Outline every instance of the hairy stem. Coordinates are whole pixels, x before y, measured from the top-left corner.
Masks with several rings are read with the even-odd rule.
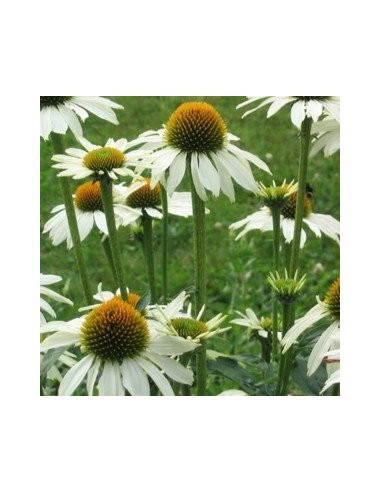
[[[143,228],[143,232],[144,254],[146,262],[147,272],[152,303],[156,303],[157,300],[156,295],[155,272],[154,262],[153,241],[152,218],[143,210],[142,222]]]
[[[163,218],[162,219],[162,292],[164,304],[167,300],[168,294],[168,198],[167,193],[163,185],[161,188],[161,198]]]
[[[273,233],[273,271],[279,271],[279,264],[280,260],[279,256],[280,242],[280,210],[279,206],[274,206],[272,209]],[[274,292],[273,291],[272,310],[272,354],[274,361],[277,357],[278,353],[278,301]]]

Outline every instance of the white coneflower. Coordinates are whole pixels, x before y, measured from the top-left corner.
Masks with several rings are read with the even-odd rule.
[[[317,237],[321,237],[322,233],[339,243],[340,223],[336,219],[329,215],[313,213],[311,203],[310,194],[306,192],[304,203],[304,212],[303,223],[306,224]],[[263,232],[273,230],[273,225],[271,209],[267,206],[263,206],[259,211],[249,215],[244,219],[230,225],[229,229],[234,230],[244,228],[237,236],[236,241],[252,230],[259,230]],[[281,208],[281,215],[280,224],[286,242],[289,243],[293,240],[294,234],[297,197],[297,192],[293,192],[291,195],[287,196],[287,200]],[[306,241],[306,233],[302,228],[301,235],[301,242],[300,247],[303,248]],[[286,189],[290,185],[285,184],[283,185]]]
[[[272,334],[272,327],[273,325],[272,318],[262,317],[259,319],[253,310],[249,308],[245,309],[245,314],[239,311],[235,311],[241,317],[232,320],[231,323],[248,328],[249,332],[253,332],[262,338],[268,339],[269,333]],[[280,330],[277,334],[280,341],[282,337],[282,333]]]
[[[165,184],[167,191],[171,196],[184,177],[187,167],[190,167],[193,182],[198,195],[203,201],[207,199],[206,190],[211,191],[214,196],[218,196],[221,191],[233,201],[235,197],[232,179],[245,189],[256,192],[258,186],[252,174],[250,164],[254,164],[261,169],[270,173],[268,166],[257,156],[241,149],[231,142],[240,140],[228,132],[225,122],[217,111],[209,104],[205,102],[189,102],[181,105],[174,111],[163,129],[156,131],[149,131],[142,134],[134,141],[135,145],[144,144],[143,148],[154,151],[143,160],[152,166],[152,188],[160,181]],[[164,177],[169,170],[168,180]]]
[[[162,206],[161,201],[161,186],[159,182],[153,189],[151,186],[151,178],[143,178],[135,181],[128,187],[121,185],[116,185],[119,195],[119,201],[122,203],[135,210],[142,215],[144,211],[153,218],[161,219],[163,215],[161,210]],[[174,192],[171,196],[167,194],[168,213],[174,215],[188,217],[192,215],[192,201],[190,192]]]
[[[40,294],[62,303],[68,304],[72,306],[73,302],[69,299],[55,292],[46,286],[56,283],[62,280],[62,277],[55,275],[48,275],[40,274]],[[40,297],[40,324],[46,324],[46,319],[42,311],[44,311],[50,315],[51,317],[56,318],[56,314],[54,310],[46,300]]]
[[[192,305],[190,302],[185,312],[184,308],[184,304],[188,296],[184,290],[168,305],[154,307],[150,309],[149,313],[158,323],[157,327],[158,331],[164,331],[166,333],[171,333],[185,339],[191,339],[197,341],[203,340],[224,332],[231,329],[231,327],[222,328],[219,326],[223,323],[227,316],[220,313],[215,316],[207,322],[200,321],[206,306],[202,307],[196,317],[192,317]]]
[[[333,117],[338,121],[340,120],[340,105],[339,98],[335,96],[247,96],[247,100],[237,106],[237,109],[241,108],[250,104],[259,102],[260,100],[265,99],[259,105],[243,114],[243,118],[250,114],[267,105],[270,105],[267,115],[268,118],[275,114],[284,106],[290,103],[292,104],[291,111],[291,120],[293,124],[299,128],[306,117],[310,117],[315,123],[324,112]]]
[[[84,241],[95,225],[103,234],[108,235],[106,219],[103,208],[100,186],[99,181],[82,183],[76,190],[74,196],[74,208],[77,219],[79,233],[81,241]],[[69,250],[73,245],[64,204],[54,207],[51,212],[54,216],[48,220],[43,230],[43,233],[48,233],[54,245],[58,245],[66,240]],[[140,215],[138,211],[127,206],[123,206],[118,203],[118,189],[114,186],[114,210],[116,226],[126,225],[137,220]]]
[[[338,335],[340,327],[340,279],[338,278],[331,286],[322,302],[317,296],[317,304],[311,309],[301,318],[296,321],[294,325],[286,334],[282,341],[283,349],[283,353],[287,351],[297,340],[300,335],[310,327],[320,320],[327,317],[331,318],[332,322],[326,330],[321,335],[315,345],[309,357],[307,367],[309,376],[313,374],[317,369],[322,361],[330,350],[337,350],[337,345]]]
[[[102,119],[115,124],[119,124],[113,109],[123,109],[123,106],[101,96],[40,96],[40,134],[46,140],[52,132],[59,134],[65,134],[69,127],[75,136],[82,136],[82,127],[78,117],[83,121],[88,117],[88,112],[92,113]]]
[[[174,396],[173,391],[164,373],[173,380],[190,386],[193,381],[192,372],[168,356],[176,356],[192,350],[198,345],[193,341],[157,332],[151,322],[129,302],[125,301],[118,295],[92,309],[86,316],[66,322],[51,323],[47,329],[55,332],[42,342],[41,347],[43,351],[59,347],[79,346],[84,355],[64,376],[59,388],[58,396],[70,396],[87,376],[87,394],[92,395],[96,382],[99,396],[124,396],[126,390],[133,396],[150,396],[149,376],[164,396]]]
[[[313,134],[317,134],[316,140],[313,142],[310,153],[310,157],[315,156],[323,148],[325,157],[333,155],[336,151],[340,149],[340,123],[333,119],[326,119],[313,124],[311,132]]]
[[[76,179],[80,179],[92,176],[96,179],[107,174],[110,178],[115,179],[119,176],[137,176],[132,169],[138,166],[141,168],[143,164],[138,160],[147,152],[140,150],[136,150],[128,152],[129,144],[125,138],[115,141],[111,138],[107,140],[105,146],[94,145],[82,137],[78,137],[78,140],[85,149],[70,148],[66,150],[66,155],[53,155],[52,160],[58,164],[52,164],[52,168],[63,169],[57,176],[70,176]]]

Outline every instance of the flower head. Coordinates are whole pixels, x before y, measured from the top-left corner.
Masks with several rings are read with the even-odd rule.
[[[116,141],[110,138],[103,147],[92,144],[84,138],[78,136],[78,140],[85,150],[73,148],[66,149],[66,155],[53,155],[52,160],[58,163],[51,166],[58,169],[64,169],[57,176],[71,176],[75,179],[81,179],[91,176],[97,179],[105,175],[115,180],[119,176],[131,176],[136,177],[135,173],[132,169],[138,166],[142,168],[142,164],[139,160],[145,153],[139,150],[131,151],[127,151],[130,145],[125,138],[120,139]]]
[[[267,105],[270,105],[267,115],[268,118],[275,114],[284,106],[291,103],[291,119],[293,124],[299,128],[306,117],[310,117],[315,123],[324,112],[333,117],[338,121],[340,120],[340,107],[339,98],[334,96],[251,96],[247,96],[247,100],[237,106],[237,109],[253,103],[258,103],[261,99],[265,99],[259,105],[243,114],[243,118],[250,114]]]
[[[151,166],[152,172],[151,186],[155,187],[159,181],[166,186],[167,191],[171,196],[183,179],[187,166],[190,170],[193,183],[198,195],[203,201],[207,199],[206,190],[211,191],[214,196],[218,196],[221,190],[234,202],[234,191],[232,179],[245,189],[255,191],[259,188],[251,172],[250,164],[254,164],[261,169],[270,173],[268,166],[256,156],[239,148],[231,142],[239,139],[227,131],[226,124],[218,112],[209,104],[205,102],[188,102],[179,106],[170,117],[163,130],[145,132],[135,140],[135,145],[141,145],[148,151],[155,151],[149,153],[144,160],[146,164]],[[169,170],[167,181],[165,174]]]
[[[88,116],[88,112],[92,113],[101,118],[115,124],[119,124],[113,109],[124,109],[122,106],[106,98],[98,96],[40,96],[40,134],[46,140],[52,132],[60,134],[65,134],[69,128],[76,137],[82,136],[82,128],[78,116],[83,122]]]
[[[259,336],[259,337],[267,339],[272,332],[272,318],[262,317],[259,319],[253,310],[249,308],[245,309],[245,314],[239,311],[235,312],[241,317],[232,320],[231,323],[238,325],[243,326],[248,328],[249,332],[253,332]],[[278,334],[278,339],[280,340],[282,335],[281,330]]]
[[[262,199],[263,203],[271,209],[276,206],[280,208],[285,206],[288,202],[288,198],[296,192],[298,188],[298,184],[293,181],[287,183],[285,179],[282,184],[278,185],[273,181],[271,186],[266,186],[262,183],[259,183],[258,196]]]
[[[294,185],[283,183],[282,187],[277,187],[272,190],[268,191],[261,190],[261,196],[270,204],[263,207],[258,211],[248,216],[244,219],[230,225],[229,229],[234,230],[244,228],[237,236],[236,241],[252,230],[259,230],[264,232],[273,230],[272,212],[271,208],[278,199],[281,204],[281,217],[280,224],[286,243],[290,243],[293,239],[294,235],[297,194]],[[304,213],[303,222],[317,237],[321,237],[322,232],[339,244],[340,224],[336,219],[329,215],[315,213],[312,211],[311,192],[311,188],[307,187],[304,200]],[[307,237],[306,232],[302,228],[300,245],[303,249]],[[279,194],[279,198],[270,196],[275,192]]]
[[[61,276],[53,275],[48,275],[40,274],[40,294],[47,297],[62,303],[68,304],[72,306],[73,302],[69,299],[61,295],[46,287],[48,285],[56,283],[62,280]],[[54,310],[46,300],[40,297],[40,324],[45,324],[46,320],[45,316],[42,311],[44,311],[50,315],[51,317],[56,318],[56,314]]]
[[[125,301],[119,296],[114,296],[96,306],[86,315],[68,322],[60,322],[50,323],[42,328],[42,333],[55,332],[42,342],[41,350],[46,351],[52,348],[77,345],[84,355],[64,376],[59,388],[59,396],[71,395],[87,375],[87,394],[92,395],[97,379],[99,396],[123,396],[126,390],[133,396],[150,396],[149,376],[164,396],[173,396],[173,391],[164,373],[173,380],[185,384],[193,384],[193,373],[168,356],[180,355],[195,348],[198,343],[175,336],[158,332],[151,320],[132,305],[137,300],[131,298],[131,302]]]
[[[151,187],[151,178],[139,178],[127,187],[118,184],[117,188],[120,198],[120,203],[135,211],[142,216],[144,212],[152,218],[162,219],[161,186],[158,182],[155,187]],[[174,192],[171,197],[167,194],[168,213],[174,215],[185,217],[191,216],[193,212],[192,207],[191,192]],[[205,213],[209,213],[208,209]]]
[[[294,277],[289,277],[286,268],[282,278],[278,272],[270,273],[268,277],[268,281],[273,289],[278,300],[283,303],[287,303],[294,302],[298,298],[306,280],[306,275],[304,275],[298,280],[298,273],[296,270]]]
[[[221,328],[221,324],[223,323],[227,316],[220,313],[206,322],[200,321],[206,306],[204,306],[194,318],[192,315],[192,304],[189,303],[186,312],[184,309],[184,303],[189,296],[183,290],[170,304],[163,306],[159,306],[153,307],[150,311],[150,315],[157,320],[157,329],[166,333],[171,333],[185,339],[191,339],[197,341],[209,338],[230,329],[230,327]]]
[[[74,208],[77,220],[80,238],[82,242],[90,233],[95,225],[101,233],[107,236],[108,232],[105,214],[103,208],[100,185],[99,181],[90,181],[84,183],[77,187],[73,196]],[[73,245],[65,208],[63,204],[54,208],[51,212],[53,215],[44,226],[43,233],[48,233],[54,245],[58,245],[66,240],[68,249],[72,248]],[[119,203],[120,199],[118,187],[114,186],[113,191],[114,213],[117,227],[123,226],[131,223],[137,220],[140,215],[136,210],[126,206],[123,206]]]

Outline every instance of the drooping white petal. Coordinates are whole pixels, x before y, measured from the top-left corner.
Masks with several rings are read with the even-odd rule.
[[[296,321],[293,327],[291,327],[282,340],[283,352],[284,354],[303,332],[315,323],[326,316],[327,316],[327,313],[323,306],[319,303],[312,308],[301,318]]]
[[[199,152],[198,155],[199,163],[198,168],[198,172],[202,185],[207,189],[211,191],[214,196],[218,196],[220,189],[220,180],[219,175],[212,163],[206,154]]]
[[[94,355],[88,354],[71,368],[65,375],[59,387],[58,394],[60,396],[70,396],[80,384],[88,372],[94,360]]]
[[[106,361],[104,364],[102,374],[99,381],[98,386],[99,396],[121,396],[121,380],[120,367],[118,363],[114,361]]]
[[[319,338],[310,354],[307,365],[307,375],[310,376],[316,371],[326,354],[329,349],[332,342],[332,336],[338,328],[339,324],[336,320],[325,330]]]
[[[340,369],[339,369],[333,373],[326,382],[322,390],[321,389],[321,393],[323,393],[333,385],[335,384],[339,384],[340,382]]]
[[[88,372],[87,377],[87,392],[88,396],[93,396],[93,389],[98,375],[101,362],[100,358],[95,358],[93,365],[91,367]]]
[[[181,337],[177,336],[173,336],[164,334],[160,334],[150,340],[149,345],[149,350],[153,352],[157,353],[161,355],[180,355],[186,352],[192,351],[199,346],[197,341],[185,339]]]
[[[306,115],[305,108],[305,102],[304,100],[300,100],[293,103],[291,110],[291,120],[294,125],[298,128],[300,128],[301,124],[304,120]]]
[[[193,183],[195,188],[198,195],[203,201],[207,201],[207,198],[204,187],[202,183],[199,175],[198,166],[198,156],[197,152],[192,152],[191,157],[191,171]]]
[[[55,283],[56,283],[62,280],[62,277],[61,277],[57,275],[52,275],[40,274],[40,285],[49,285]]]
[[[184,176],[186,168],[186,160],[187,154],[181,151],[176,157],[173,162],[170,168],[169,175],[167,183],[167,191],[170,196],[173,193],[182,180]]]
[[[137,362],[133,359],[124,359],[121,365],[121,369],[123,385],[132,396],[150,396],[150,389],[148,379],[146,374]]]
[[[158,355],[150,352],[146,352],[146,356],[153,362],[161,368],[169,377],[175,381],[185,384],[190,385],[193,383],[193,373],[188,369],[184,367],[177,361],[168,357]]]
[[[79,341],[79,337],[78,333],[72,333],[60,331],[55,333],[44,340],[41,344],[41,351],[46,351],[50,349],[59,347],[75,345]]]
[[[141,357],[137,355],[136,361],[140,366],[152,379],[159,389],[163,396],[174,396],[174,393],[168,381],[165,377],[153,364]]]

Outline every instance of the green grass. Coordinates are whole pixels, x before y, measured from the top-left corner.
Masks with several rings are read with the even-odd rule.
[[[269,316],[271,311],[271,294],[265,278],[271,268],[272,250],[271,233],[251,232],[237,243],[228,229],[229,225],[255,211],[261,206],[255,196],[236,186],[236,202],[232,205],[225,196],[209,200],[207,206],[210,210],[207,220],[208,315],[220,312],[228,314],[251,306],[259,316]],[[296,128],[291,124],[287,107],[268,120],[264,111],[260,111],[242,121],[241,112],[234,108],[244,97],[111,97],[124,106],[125,111],[118,111],[119,127],[90,116],[84,126],[84,135],[92,142],[103,145],[108,137],[133,139],[143,131],[160,128],[179,104],[188,100],[205,100],[213,104],[225,120],[230,132],[240,137],[239,146],[256,154],[268,163],[276,181],[295,179],[297,174],[299,146]],[[301,254],[301,270],[309,275],[296,313],[302,314],[314,304],[316,295],[322,296],[339,273],[339,247],[329,238],[318,239],[307,231],[308,237],[307,243]],[[193,284],[192,231],[192,219],[170,217],[170,238],[169,293],[173,296]],[[326,159],[321,153],[310,162],[308,181],[314,190],[312,210],[339,218],[339,155]],[[84,304],[73,254],[64,244],[54,248],[47,235],[41,237],[41,272],[63,276],[63,292],[75,302],[75,309]],[[140,243],[136,241],[129,230],[119,232],[128,287],[139,294],[147,290],[147,280]],[[41,141],[41,229],[50,216],[50,210],[62,202],[55,170],[51,168],[51,156],[53,152],[50,142]],[[95,294],[98,282],[102,282],[104,288],[112,290],[113,282],[95,229],[83,244],[91,282]],[[258,353],[259,347],[246,339],[240,328],[236,327],[225,336],[210,343],[211,347],[229,353]],[[161,223],[156,223],[155,232],[157,275],[160,280],[160,242]],[[211,394],[235,386],[231,382],[217,380],[210,388]],[[68,319],[77,315],[65,306],[56,305],[60,319]],[[255,178],[268,184],[272,178],[253,166]],[[66,147],[77,145],[69,133],[65,138]],[[319,263],[323,264],[323,270],[314,268]],[[272,160],[266,158],[267,153],[272,153]],[[189,190],[186,181],[181,188]],[[73,180],[73,189],[80,183]]]

